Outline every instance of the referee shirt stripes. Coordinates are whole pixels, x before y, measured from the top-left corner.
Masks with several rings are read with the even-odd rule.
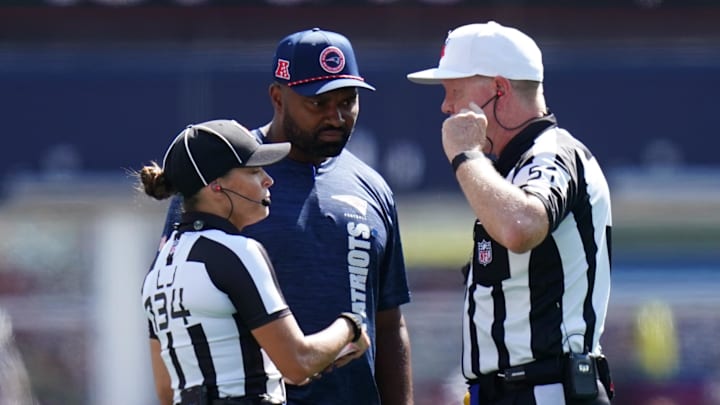
[[[612,220],[609,191],[606,180],[596,160],[585,146],[557,125],[553,114],[531,124],[509,143],[495,166],[506,179],[544,202],[549,219],[550,232],[547,238],[531,251],[519,254],[511,252],[490,237],[479,220],[475,223],[473,258],[467,281],[463,321],[463,374],[467,379],[568,352],[592,351],[598,355],[601,350],[599,342],[604,325],[610,289],[610,245]]]
[[[161,345],[161,355],[170,374],[175,404],[180,401],[179,392],[185,388],[201,385],[207,385],[211,394],[221,398],[266,395],[281,400],[286,399],[281,374],[252,335],[252,330],[291,313],[278,287],[272,266],[263,247],[258,242],[240,235],[235,227],[224,219],[205,213],[190,213],[183,216],[182,222],[159,252],[151,270],[146,276],[142,291],[143,304],[148,318],[151,338],[158,339]]]

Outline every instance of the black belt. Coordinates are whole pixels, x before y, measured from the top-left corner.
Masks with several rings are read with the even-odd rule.
[[[504,384],[514,384],[519,383],[527,385],[541,385],[562,382],[564,378],[564,371],[565,357],[553,357],[526,364],[508,368],[496,374]]]
[[[477,385],[481,394],[485,397],[490,399],[500,397],[503,392],[524,389],[530,386],[557,383],[562,383],[564,378],[564,357],[558,356],[544,359],[522,365],[511,367],[493,373],[481,374],[478,378],[467,381],[469,385]]]
[[[259,397],[232,397],[228,398],[224,398],[214,399],[210,401],[210,405],[280,405],[285,403],[283,402],[279,402]]]
[[[507,384],[541,385],[562,382],[564,377],[564,364],[565,358],[558,356],[539,360],[529,363],[504,369],[494,373],[484,374],[479,377],[480,380],[499,382]]]
[[[565,383],[565,376],[567,356],[558,356],[544,359],[522,365],[508,368],[494,373],[482,374],[477,378],[467,381],[471,388],[475,385],[482,397],[492,400],[500,398],[504,392],[525,389],[532,386],[559,383]],[[603,385],[609,399],[613,398],[615,393],[608,363],[604,356],[592,357],[597,369],[597,378]]]
[[[285,401],[276,400],[271,398],[266,394],[249,396],[235,397],[216,398],[217,394],[217,386],[212,386],[201,385],[190,387],[182,390],[180,394],[181,402],[177,405],[284,405]]]

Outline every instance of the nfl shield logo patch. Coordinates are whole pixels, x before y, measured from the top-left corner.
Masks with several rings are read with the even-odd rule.
[[[478,242],[477,249],[477,255],[479,263],[485,266],[492,262],[492,246],[491,242],[483,239],[481,242]]]

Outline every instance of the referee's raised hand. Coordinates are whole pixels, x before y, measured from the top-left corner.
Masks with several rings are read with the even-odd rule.
[[[452,115],[445,119],[442,126],[442,141],[444,150],[449,161],[462,152],[473,151],[481,152],[485,146],[486,140],[487,118],[482,109],[473,102],[471,102],[468,108],[463,108],[457,113]]]

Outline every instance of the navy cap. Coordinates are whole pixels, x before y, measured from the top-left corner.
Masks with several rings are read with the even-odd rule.
[[[286,37],[278,43],[273,62],[273,79],[292,88],[296,92],[304,96],[311,96],[346,87],[360,87],[375,91],[374,87],[365,82],[364,78],[360,76],[353,49],[349,40],[344,36],[335,32],[325,31],[318,28],[297,32]]]
[[[242,167],[258,167],[273,164],[284,158],[291,151],[289,142],[266,144],[261,144],[251,132],[235,121],[220,119],[205,122],[189,126],[176,137],[168,149],[163,160],[163,170],[171,185],[186,197],[192,196],[205,186],[216,179],[223,176],[233,168]]]

